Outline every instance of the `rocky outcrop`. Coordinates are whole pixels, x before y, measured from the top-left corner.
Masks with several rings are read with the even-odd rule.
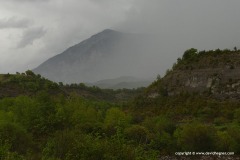
[[[148,98],[156,98],[159,96],[164,95],[173,96],[184,92],[193,93],[198,93],[203,95],[211,96],[218,99],[240,99],[240,51],[223,51],[217,50],[215,51],[209,51],[202,54],[199,52],[194,54],[196,55],[190,59],[178,59],[178,63],[174,65],[172,70],[168,71],[166,75],[161,79],[157,81],[150,86],[148,90]]]
[[[181,92],[195,92],[204,93],[208,92],[213,95],[219,98],[235,98],[239,97],[240,99],[240,67],[232,69],[230,68],[219,68],[209,69],[187,70],[178,70],[174,71],[163,78],[162,82],[166,88],[168,93],[170,94],[167,95],[172,95],[177,94]]]

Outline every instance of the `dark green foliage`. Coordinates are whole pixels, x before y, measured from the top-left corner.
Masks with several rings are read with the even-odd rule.
[[[232,150],[230,151],[237,153],[235,154],[240,154],[240,133],[239,135],[240,131],[240,126],[237,124],[233,124],[233,125],[228,127],[227,132],[231,138],[230,140],[231,144],[230,142],[230,149],[228,150]]]
[[[49,140],[46,146],[43,151],[44,157],[43,159],[54,158],[70,160],[89,159],[89,160],[102,159],[129,159],[129,160],[134,158],[134,149],[120,141],[114,137],[108,139],[104,139],[96,135],[96,136],[89,134],[88,135],[75,132],[71,131],[62,131],[64,132],[59,132],[55,135],[53,139]]]
[[[216,101],[202,99],[197,96],[192,96],[183,94],[173,99],[170,97],[160,97],[163,101],[157,105],[165,105],[169,107],[169,110],[165,107],[155,110],[147,109],[147,112],[142,110],[142,115],[148,115],[151,113],[152,116],[143,116],[142,122],[131,123],[131,115],[133,111],[125,111],[118,107],[108,103],[89,100],[73,95],[69,99],[62,96],[51,97],[47,92],[41,92],[32,98],[24,96],[13,98],[7,98],[0,100],[0,120],[3,128],[7,126],[11,129],[3,129],[6,134],[2,134],[3,139],[10,139],[7,141],[2,141],[0,151],[3,157],[10,153],[14,156],[19,158],[28,157],[35,157],[35,159],[109,159],[156,159],[160,155],[173,155],[177,151],[213,151],[234,151],[239,154],[239,141],[238,109],[232,118],[225,110],[230,107],[237,108],[237,104],[228,102],[224,103],[219,103]],[[231,121],[230,117],[236,123],[231,127],[224,129],[222,125]],[[198,123],[185,124],[191,120],[191,115],[195,115],[199,119]],[[210,125],[203,124],[210,121],[215,122]],[[30,134],[33,135],[34,142],[31,142]],[[216,110],[215,107],[221,107],[223,110]],[[19,127],[24,126],[25,131]],[[17,135],[11,137],[5,135]],[[17,139],[13,137],[22,137]],[[229,111],[236,111],[232,109]]]
[[[32,71],[27,71],[23,74],[18,73],[15,75],[0,75],[0,160],[14,159],[19,160],[27,159],[42,160],[83,160],[87,159],[92,160],[98,159],[135,160],[146,160],[144,159],[156,160],[166,155],[174,156],[175,152],[184,151],[194,151],[209,152],[213,151],[234,152],[238,155],[240,154],[240,116],[239,101],[230,99],[218,100],[211,97],[211,93],[191,93],[183,91],[177,94],[170,94],[176,90],[169,90],[164,83],[164,78],[158,76],[156,81],[152,85],[146,89],[141,88],[134,90],[103,90],[97,87],[88,87],[82,83],[66,85],[60,82],[58,84],[45,79],[39,75],[35,75]],[[229,50],[201,51],[199,52],[195,49],[189,49],[184,53],[183,57],[178,59],[171,70],[169,70],[166,76],[174,74],[176,70],[192,70],[211,66],[216,67],[223,64],[228,66],[233,70],[237,65],[235,60],[227,57],[234,52]],[[235,83],[234,78],[230,83]],[[218,73],[213,76],[218,77]],[[180,81],[175,83],[179,85]]]
[[[145,126],[151,131],[155,133],[159,133],[166,132],[170,134],[174,134],[173,133],[176,128],[175,124],[168,118],[164,116],[156,116],[152,117],[147,117],[143,123],[144,127]]]
[[[197,49],[192,48],[184,52],[182,59],[185,60],[190,60],[194,58],[196,55],[197,57]]]
[[[30,70],[28,70],[25,72],[27,76],[37,76],[34,74],[35,73]]]
[[[124,132],[127,138],[127,139],[132,140],[140,144],[141,143],[147,143],[149,140],[149,134],[150,134],[148,130],[144,127],[139,125],[133,125],[130,127],[126,128]]]
[[[23,155],[27,153],[27,151],[31,149],[31,139],[30,137],[24,129],[17,125],[12,123],[7,122],[5,123],[0,123],[0,143],[3,147],[2,149],[11,151],[9,152],[15,152],[21,155]]]
[[[215,148],[215,143],[216,133],[215,129],[211,126],[204,125],[199,123],[193,123],[186,125],[181,128],[177,129],[175,133],[175,137],[177,138],[178,145],[179,145],[182,151],[198,151],[202,152],[213,151]]]
[[[174,71],[179,70],[185,70],[202,69],[206,69],[222,67],[221,68],[228,66],[229,69],[235,69],[236,66],[239,66],[239,50],[236,49],[238,48],[234,48],[234,50],[227,50],[229,49],[221,50],[220,49],[205,51],[206,50],[201,51],[197,51],[197,49],[192,48],[187,50],[186,50],[183,55],[182,58],[178,58],[176,63],[174,63],[172,68]],[[171,72],[167,72],[168,74]]]
[[[149,147],[153,149],[153,150],[160,151],[161,154],[166,155],[174,155],[174,152],[179,151],[178,147],[177,149],[177,144],[175,138],[176,137],[174,137],[168,133],[164,132],[160,132],[162,133],[158,133],[154,134],[154,136],[151,141],[149,145]]]

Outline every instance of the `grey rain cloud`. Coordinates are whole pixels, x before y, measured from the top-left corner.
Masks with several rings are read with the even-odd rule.
[[[37,28],[33,28],[27,29],[27,30],[23,32],[22,38],[17,47],[19,48],[23,48],[27,46],[28,45],[32,44],[35,40],[39,39],[45,35],[46,34],[46,30],[42,27],[35,27]]]
[[[26,19],[21,19],[14,17],[12,17],[7,19],[5,18],[6,19],[1,19],[0,22],[0,29],[15,28],[26,28],[30,26],[32,22],[30,20]]]
[[[159,46],[151,49],[156,50],[155,55],[146,55],[146,59],[140,62],[145,66],[153,65],[144,73],[148,73],[150,69],[155,73],[164,73],[166,69],[170,68],[177,58],[181,56],[186,49],[194,47],[200,50],[232,48],[236,46],[240,49],[240,19],[239,0],[200,0],[124,0],[29,0],[0,0],[0,19],[7,17],[25,17],[34,22],[34,26],[42,26],[42,28],[32,34],[26,32],[30,32],[30,27],[11,32],[7,30],[0,29],[0,41],[5,43],[0,43],[0,64],[6,67],[0,68],[0,72],[9,72],[22,71],[36,67],[45,60],[53,56],[62,52],[69,47],[79,42],[104,29],[109,28],[121,31],[137,33],[151,34],[159,38],[150,42]],[[13,64],[11,56],[16,55],[23,55],[21,54],[29,55],[18,59],[23,63],[15,63],[15,66],[10,70],[9,64]],[[41,38],[41,43],[36,43],[36,45],[29,45],[35,40]],[[16,46],[16,42],[21,49],[10,50],[9,48]],[[32,65],[25,66],[25,62]],[[19,40],[20,35],[23,35],[21,40]],[[8,37],[14,37],[9,40]],[[1,60],[5,57],[5,61]],[[28,47],[21,48],[28,45]]]
[[[26,2],[47,2],[52,0],[7,0],[9,2],[19,3]],[[7,1],[5,0],[0,0],[0,2],[5,1]]]

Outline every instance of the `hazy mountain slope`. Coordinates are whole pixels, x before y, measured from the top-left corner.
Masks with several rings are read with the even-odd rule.
[[[112,79],[108,79],[97,81],[98,82],[88,84],[88,85],[93,86],[97,86],[101,88],[118,89],[125,88],[130,89],[142,87],[146,87],[151,84],[152,80],[146,80],[133,77],[127,76],[123,76],[118,78]]]
[[[149,63],[149,59],[155,59],[151,57],[153,52],[159,53],[159,50],[155,50],[151,52],[148,48],[152,48],[146,44],[150,41],[148,41],[146,36],[135,34],[128,34],[119,32],[112,30],[107,29],[93,36],[86,40],[67,49],[66,51],[51,58],[32,71],[39,74],[51,80],[58,82],[72,83],[87,82],[94,82],[105,79],[111,79],[117,77],[129,75],[133,76],[142,77],[147,77],[146,74],[151,75],[149,70],[153,70],[151,65],[156,65],[153,63]]]
[[[69,48],[64,52],[53,57],[48,60],[35,69],[33,71],[42,75],[50,79],[55,81],[72,82],[77,82],[84,81],[91,78],[91,73],[88,71],[94,71],[96,66],[98,62],[105,58],[111,56],[110,52],[112,52],[112,48],[116,42],[120,39],[119,33],[111,30],[106,30],[84,41]]]

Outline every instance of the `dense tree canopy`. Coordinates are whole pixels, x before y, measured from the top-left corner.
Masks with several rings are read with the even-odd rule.
[[[49,81],[28,70],[25,74],[7,75],[0,75],[0,88],[10,95],[0,94],[0,101],[0,160],[7,160],[11,159],[22,160],[77,160],[86,159],[90,160],[101,159],[127,159],[131,160],[158,159],[162,156],[168,155],[175,156],[175,152],[184,151],[199,151],[206,152],[210,151],[233,152],[237,155],[240,154],[240,117],[239,101],[228,99],[221,101],[206,96],[202,94],[190,94],[184,92],[180,94],[172,96],[168,95],[163,85],[161,83],[162,79],[160,76],[150,87],[143,91],[143,89],[129,90],[102,90],[96,87],[88,87],[83,84],[73,84],[69,85],[59,84]],[[186,51],[175,67],[179,69],[182,65],[186,65],[188,60],[205,53],[198,52],[195,48]],[[146,93],[154,86],[159,95],[153,98],[146,98]],[[113,96],[126,94],[125,98],[117,99]],[[10,92],[11,87],[15,88],[14,92]],[[137,96],[136,92],[141,95]],[[219,54],[223,54],[221,50]]]

